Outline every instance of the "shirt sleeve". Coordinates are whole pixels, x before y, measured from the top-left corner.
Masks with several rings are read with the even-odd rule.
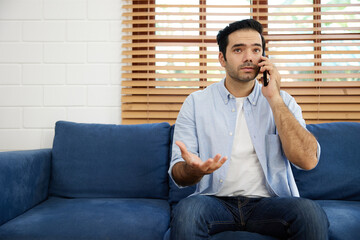
[[[196,132],[195,114],[194,103],[193,95],[189,95],[185,101],[178,115],[175,125],[173,140],[172,147],[172,152],[170,166],[168,172],[169,175],[175,184],[180,188],[183,186],[179,186],[174,180],[172,174],[172,169],[175,164],[185,160],[181,156],[181,152],[179,148],[175,143],[176,141],[180,141],[184,143],[188,151],[198,156],[198,140]]]

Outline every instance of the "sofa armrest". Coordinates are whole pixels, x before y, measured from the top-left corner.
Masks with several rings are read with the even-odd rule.
[[[7,152],[0,152],[0,225],[14,218],[43,201],[47,198],[50,178],[51,160],[51,149],[40,149],[38,150],[17,151]]]

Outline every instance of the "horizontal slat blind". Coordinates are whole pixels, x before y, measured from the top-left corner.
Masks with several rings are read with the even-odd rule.
[[[349,3],[328,4],[326,0],[303,0],[303,4],[282,4],[277,0],[267,0],[241,1],[223,0],[221,5],[216,0],[185,0],[181,1],[147,0],[132,1],[126,0],[123,5],[123,37],[122,100],[122,124],[161,122],[165,121],[174,123],[183,101],[191,93],[220,80],[224,77],[224,71],[218,62],[218,48],[215,40],[217,32],[231,22],[247,18],[254,18],[264,25],[264,35],[267,42],[267,54],[276,65],[282,76],[282,89],[293,95],[302,108],[304,117],[308,123],[338,121],[360,121],[360,3],[354,0]]]

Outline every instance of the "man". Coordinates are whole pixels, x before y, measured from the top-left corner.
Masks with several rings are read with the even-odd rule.
[[[169,174],[180,188],[196,184],[196,190],[193,195],[179,202],[175,210],[171,224],[171,239],[175,240],[208,239],[211,235],[224,231],[249,231],[284,239],[318,240],[327,239],[328,225],[327,217],[321,207],[311,200],[300,198],[292,172],[290,164],[305,170],[313,169],[317,164],[320,153],[320,147],[313,135],[306,130],[300,107],[291,96],[280,90],[280,74],[268,58],[262,56],[265,46],[261,24],[254,20],[250,19],[232,23],[218,33],[217,39],[219,46],[219,62],[226,71],[226,76],[222,81],[211,85],[204,90],[193,93],[185,101],[178,116],[175,127],[173,151]],[[255,79],[258,73],[268,72],[269,83],[265,88]]]

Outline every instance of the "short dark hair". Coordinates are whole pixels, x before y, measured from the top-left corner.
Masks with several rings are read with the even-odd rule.
[[[253,19],[246,19],[244,20],[238,21],[231,23],[223,29],[218,32],[217,37],[217,42],[219,46],[219,51],[223,53],[225,61],[226,59],[226,50],[228,43],[228,36],[232,33],[238,30],[251,29],[256,31],[260,34],[262,42],[262,47],[264,52],[265,50],[265,40],[262,34],[263,34],[263,26],[257,21]]]

